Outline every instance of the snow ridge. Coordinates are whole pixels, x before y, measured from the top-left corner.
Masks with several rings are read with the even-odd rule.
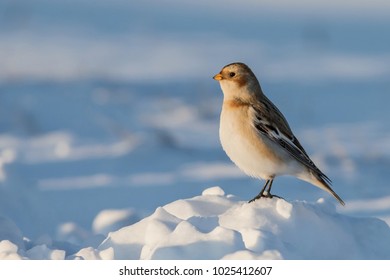
[[[156,209],[153,214],[133,224],[109,233],[100,245],[83,248],[74,254],[69,254],[51,244],[41,244],[33,246],[23,238],[19,229],[10,221],[5,218],[0,218],[0,239],[0,259],[141,259],[145,260],[152,259],[390,259],[390,228],[384,221],[376,218],[355,218],[338,213],[334,204],[321,199],[314,203],[299,201],[290,202],[278,198],[258,200],[251,204],[227,194],[218,186],[204,190],[202,195],[191,198],[178,200]],[[113,222],[127,213],[114,211]],[[109,223],[109,211],[104,216],[104,229]]]
[[[204,191],[201,196],[176,201],[156,209],[153,214],[137,223],[109,234],[97,249],[90,248],[83,250],[74,255],[83,258],[88,258],[92,255],[116,259],[386,259],[390,258],[390,229],[386,223],[376,218],[355,218],[337,213],[335,206],[321,199],[314,203],[299,201],[288,202],[282,199],[262,199],[250,204],[231,195],[226,195],[220,187],[214,187]]]

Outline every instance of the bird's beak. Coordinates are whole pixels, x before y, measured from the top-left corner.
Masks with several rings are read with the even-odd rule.
[[[220,74],[217,74],[212,78],[219,81],[223,79],[223,76],[219,73]]]

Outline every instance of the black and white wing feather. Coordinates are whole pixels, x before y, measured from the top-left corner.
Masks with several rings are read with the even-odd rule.
[[[328,184],[331,184],[331,180],[326,175],[320,171],[310,158],[298,140],[293,134],[286,120],[279,110],[271,102],[263,108],[256,108],[252,106],[254,113],[254,117],[253,124],[257,132],[266,137],[281,147],[286,151],[294,158],[313,172],[313,174],[317,176]],[[270,117],[270,114],[274,114],[275,115]],[[271,105],[271,110],[268,109]],[[278,125],[275,125],[277,121]]]

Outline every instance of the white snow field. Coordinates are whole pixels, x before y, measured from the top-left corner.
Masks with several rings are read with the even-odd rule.
[[[143,260],[174,259],[196,260],[205,259],[361,259],[390,259],[390,227],[383,221],[376,218],[354,218],[336,212],[334,203],[320,199],[314,203],[299,201],[288,202],[278,198],[259,200],[253,203],[248,203],[230,195],[226,195],[220,187],[214,187],[205,190],[202,195],[187,199],[178,200],[156,209],[153,214],[134,224],[109,233],[104,241],[97,247],[86,247],[67,257],[65,251],[52,249],[44,244],[25,249],[20,231],[10,221],[2,220],[0,236],[3,240],[0,244],[0,258],[5,259],[75,259],[101,259],[105,260],[118,259],[139,259]],[[111,213],[112,217],[116,217],[119,213]],[[118,216],[126,216],[124,212]],[[98,221],[102,219],[99,214]]]
[[[0,259],[341,259],[389,259],[390,190],[389,181],[390,159],[390,35],[390,2],[385,0],[369,1],[273,1],[267,0],[215,1],[35,0],[1,0],[0,5]],[[265,93],[285,115],[293,131],[312,159],[333,182],[333,188],[347,204],[343,208],[325,192],[295,178],[277,177],[272,191],[285,199],[264,199],[248,204],[248,200],[257,194],[264,182],[245,176],[227,157],[220,146],[218,132],[222,95],[219,85],[212,78],[225,65],[235,61],[247,63],[258,77]]]

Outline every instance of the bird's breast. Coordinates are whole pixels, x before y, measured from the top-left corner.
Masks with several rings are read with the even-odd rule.
[[[263,138],[256,132],[252,124],[252,118],[249,106],[236,104],[227,102],[224,102],[220,119],[220,129],[219,131],[221,144],[228,157],[243,171],[250,176],[258,178],[269,179],[283,172],[283,162],[277,153],[274,152],[272,144],[269,140]]]

